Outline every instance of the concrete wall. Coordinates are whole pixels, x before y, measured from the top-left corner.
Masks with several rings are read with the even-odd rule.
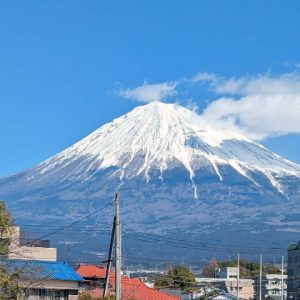
[[[20,246],[20,227],[16,226],[13,229],[12,239],[10,247],[10,252],[8,256],[9,259],[28,259],[35,260],[56,261],[57,259],[57,249],[55,248],[34,247],[26,246]]]
[[[56,261],[57,259],[57,252],[56,248],[51,248],[35,247],[21,246],[14,249],[9,253],[8,258],[11,259],[24,259],[37,260],[52,261]]]
[[[289,249],[288,254],[288,285],[287,294],[288,299],[293,300],[300,300],[300,241],[295,245],[294,249]]]

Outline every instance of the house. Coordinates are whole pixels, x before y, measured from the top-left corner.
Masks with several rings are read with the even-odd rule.
[[[96,265],[91,265],[81,264],[76,268],[76,272],[83,278],[83,281],[82,286],[84,290],[89,290],[101,287],[101,288],[104,286],[106,273],[106,269],[102,266]],[[110,275],[115,276],[113,272],[111,272]]]
[[[288,259],[287,274],[288,278],[287,291],[287,295],[288,299],[293,300],[299,300],[300,298],[300,240],[296,243],[290,244],[288,250]]]
[[[287,275],[275,274],[266,274],[262,276],[262,299],[267,299],[265,298],[277,300],[281,299],[281,284],[283,278],[283,291],[284,299],[286,299],[287,293]],[[255,285],[254,283],[255,290],[255,294],[256,298],[259,298],[259,280],[260,282],[259,276],[255,277]]]
[[[135,278],[131,278],[121,275],[121,288],[122,300],[132,299],[139,300],[180,300],[180,298],[147,286],[144,282],[139,279]],[[79,275],[83,277],[84,280],[83,285],[85,292],[95,298],[102,297],[103,293],[103,286],[105,278],[106,268],[95,265],[81,265],[75,270]],[[115,280],[115,272],[110,272],[109,292],[112,296],[114,294]],[[99,286],[95,288],[95,284],[99,284]]]
[[[76,273],[71,266],[63,262],[50,261],[28,260],[20,259],[22,260],[5,260],[1,261],[1,266],[5,267],[10,272],[19,272],[20,276],[20,282],[25,294],[25,299],[35,300],[44,299],[77,300],[79,295],[80,284],[83,280],[81,276]]]

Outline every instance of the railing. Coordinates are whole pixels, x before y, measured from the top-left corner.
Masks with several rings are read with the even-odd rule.
[[[22,238],[19,242],[20,242],[20,246],[39,247],[46,248],[50,248],[50,240],[38,240]]]

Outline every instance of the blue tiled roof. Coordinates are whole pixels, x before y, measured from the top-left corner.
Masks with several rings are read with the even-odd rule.
[[[43,279],[47,279],[69,281],[79,281],[80,283],[84,279],[78,274],[75,271],[71,266],[64,262],[52,261],[27,260],[5,260],[0,263],[1,264],[6,266],[10,272],[14,271],[19,270],[23,271],[28,277],[37,277]]]

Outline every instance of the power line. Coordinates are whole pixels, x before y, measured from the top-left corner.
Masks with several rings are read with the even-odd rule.
[[[64,230],[71,227],[72,226],[79,223],[84,220],[94,215],[100,211],[104,210],[105,209],[113,204],[113,202],[110,202],[104,206],[81,218],[80,218],[73,222],[67,225],[63,226],[58,229],[54,231],[44,235],[32,241],[33,244],[38,241],[44,239],[48,237]]]

